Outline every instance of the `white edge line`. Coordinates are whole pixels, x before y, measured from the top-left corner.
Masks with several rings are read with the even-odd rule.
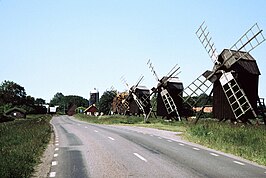
[[[49,177],[55,177],[56,176],[56,172],[50,172]]]
[[[180,143],[179,144],[180,146],[184,146],[184,144]]]
[[[55,148],[55,151],[58,151],[59,149],[60,148]]]
[[[143,157],[137,153],[134,153],[134,155],[143,161],[147,162],[147,160]]]
[[[95,130],[93,131],[97,133],[99,131]]]
[[[232,161],[235,163],[241,165],[246,165],[244,163],[236,161]]]
[[[219,155],[214,153],[210,153],[210,155],[218,157]]]
[[[111,137],[107,137],[111,140],[115,140],[115,139]]]
[[[54,157],[57,157],[58,155],[59,154],[54,154]]]
[[[169,142],[174,142],[171,140],[166,140]]]
[[[59,144],[57,143],[54,145],[59,146]]]
[[[192,149],[199,151],[201,149],[197,148],[193,147],[195,148]]]
[[[56,166],[57,165],[57,161],[53,161],[52,164],[52,166]]]

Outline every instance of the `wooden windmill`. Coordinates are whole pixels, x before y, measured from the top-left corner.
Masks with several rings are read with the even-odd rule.
[[[230,49],[225,49],[218,55],[211,37],[204,22],[203,22],[196,33],[200,41],[208,53],[214,65],[213,70],[205,72],[184,89],[184,93],[183,100],[192,107],[199,101],[197,100],[202,93],[205,94],[213,87],[209,95],[209,96],[213,93],[213,115],[220,120],[227,119],[234,121],[251,122],[248,120],[250,117],[257,118],[256,108],[257,110],[258,86],[258,77],[260,74],[258,67],[254,58],[250,54],[251,51],[265,41],[262,31],[257,24],[253,25]]]
[[[128,96],[124,99],[122,103],[129,113],[134,115],[136,114],[141,115],[139,114],[143,114],[144,118],[146,118],[148,113],[149,113],[151,105],[150,106],[150,101],[148,95],[149,97],[150,93],[149,89],[144,86],[140,86],[139,84],[140,84],[144,77],[145,76],[141,76],[135,85],[134,85],[130,87],[124,78],[121,78],[123,82],[126,86],[128,89]],[[145,99],[145,101],[142,99],[146,98]],[[145,102],[145,104],[143,103]]]
[[[147,64],[148,64],[151,71],[155,77],[156,81],[158,82],[157,86],[152,88],[152,91],[151,96],[155,94],[157,94],[157,99],[156,97],[157,105],[156,114],[159,116],[167,117],[168,118],[172,118],[179,121],[181,120],[179,112],[180,112],[182,105],[182,99],[177,95],[182,93],[183,89],[183,83],[176,76],[179,74],[178,71],[181,68],[176,65],[175,65],[169,73],[165,76],[160,79],[155,71],[153,66],[150,60],[149,60]],[[151,112],[150,112],[148,116],[147,116],[148,118]]]

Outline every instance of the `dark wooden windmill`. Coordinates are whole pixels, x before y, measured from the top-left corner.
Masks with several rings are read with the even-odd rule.
[[[176,120],[181,120],[179,113],[182,107],[182,99],[177,95],[182,93],[183,89],[183,83],[176,77],[178,74],[178,70],[181,68],[176,65],[172,68],[172,70],[164,77],[160,79],[158,77],[150,60],[148,62],[149,67],[154,75],[157,82],[158,82],[157,86],[152,88],[152,92],[151,95],[156,94],[157,94],[157,98],[156,99],[157,103],[157,107],[156,112],[157,116],[161,116],[169,118],[169,119],[172,118]],[[151,111],[148,116],[149,117]]]
[[[220,120],[229,119],[232,121],[236,121],[249,122],[248,118],[257,118],[257,107],[256,103],[258,98],[258,82],[260,73],[257,65],[255,59],[248,53],[265,41],[262,31],[257,24],[253,25],[230,49],[224,49],[218,56],[218,54],[207,29],[207,27],[204,22],[197,31],[196,34],[208,53],[214,64],[212,71],[207,71],[205,72],[184,89],[184,94],[183,100],[193,107],[198,101],[196,98],[202,94],[208,92],[213,84],[213,87],[209,96],[213,93],[213,115]],[[198,121],[199,115],[197,119]]]
[[[150,91],[147,87],[139,85],[143,79],[143,76],[141,76],[137,83],[131,87],[129,87],[129,86],[125,79],[122,78],[122,80],[127,87],[128,89],[128,95],[123,102],[124,107],[127,108],[128,113],[135,115],[137,114],[138,115],[142,114],[144,115],[144,119],[146,119],[147,115],[150,111],[151,105],[150,106],[150,101],[148,96],[150,95]],[[144,100],[145,97],[145,101]],[[143,103],[145,102],[145,104]]]

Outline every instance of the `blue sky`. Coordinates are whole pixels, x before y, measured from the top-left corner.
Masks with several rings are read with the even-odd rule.
[[[180,78],[186,86],[207,69],[212,69],[212,62],[197,38],[195,32],[201,23],[205,21],[219,53],[225,48],[230,48],[256,21],[262,29],[266,30],[266,1],[262,0],[246,1],[237,0],[209,1],[187,0],[189,1],[168,0],[164,1],[160,0],[97,0],[92,1],[88,0],[29,0],[25,1],[13,0],[0,0],[0,58],[1,64],[0,81],[11,80],[25,87],[27,94],[36,98],[40,97],[49,102],[56,92],[61,92],[65,95],[77,95],[87,98],[91,89],[97,88],[101,94],[112,86],[118,90],[123,92],[126,88],[120,79],[123,75],[131,86],[135,83],[141,74],[144,75],[144,80],[141,84],[151,88],[157,84],[146,63],[150,58],[156,71],[161,78],[177,63],[181,69]],[[261,72],[259,92],[261,97],[266,97],[266,42],[250,53],[257,61]]]

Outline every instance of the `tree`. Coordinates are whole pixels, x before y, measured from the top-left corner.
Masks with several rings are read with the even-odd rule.
[[[71,106],[76,105],[78,107],[82,106],[83,107],[88,107],[88,105],[89,101],[86,99],[80,96],[72,95],[65,96],[61,93],[60,92],[56,93],[50,102],[51,105],[58,105],[60,111],[65,112],[65,109],[69,108]]]
[[[35,103],[37,105],[41,105],[45,104],[45,100],[41,98],[36,98]]]
[[[111,90],[109,91],[105,91],[101,97],[99,101],[99,111],[104,113],[105,114],[109,114],[110,110],[111,110],[111,106],[114,98],[115,97],[117,92],[115,90]]]
[[[26,97],[26,92],[24,88],[18,84],[12,81],[6,81],[6,80],[1,84],[0,89],[0,103],[1,105],[6,104],[10,104],[13,106],[11,107],[19,106],[23,105],[25,103]]]

